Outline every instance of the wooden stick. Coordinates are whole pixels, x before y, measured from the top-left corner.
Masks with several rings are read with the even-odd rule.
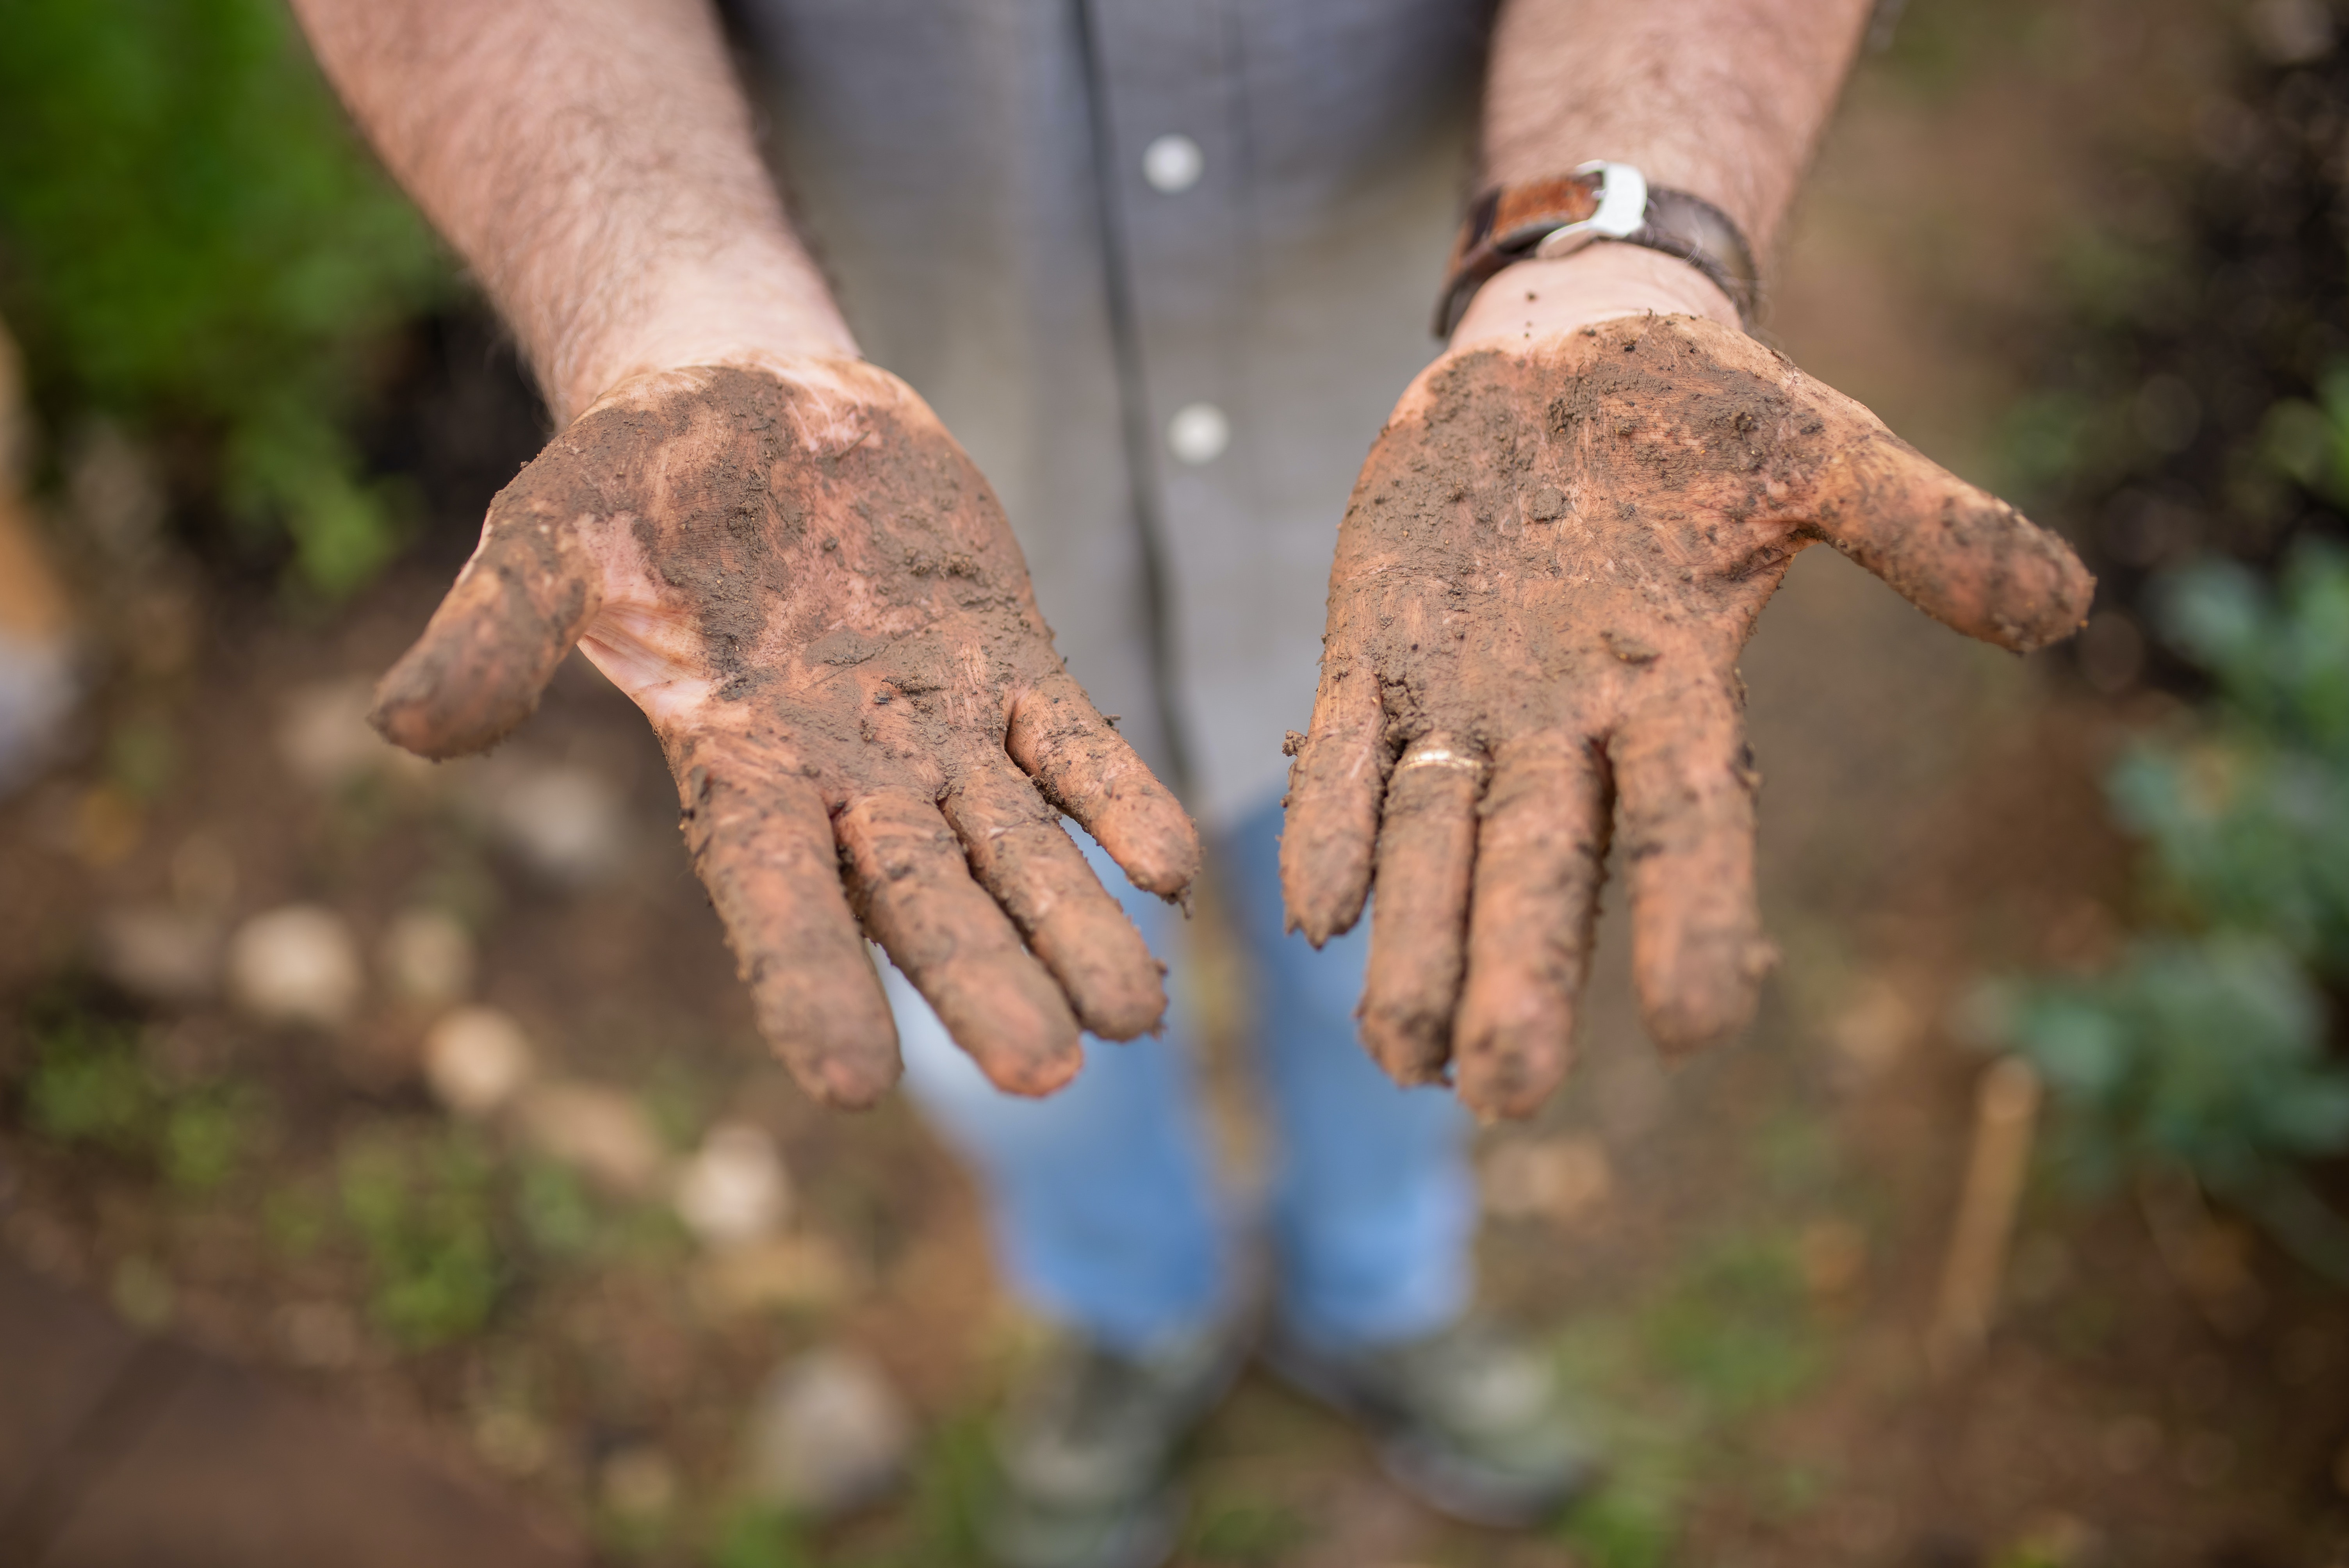
[[[1956,1221],[1946,1256],[1935,1314],[1927,1336],[1926,1351],[1934,1372],[1946,1376],[1971,1362],[1981,1352],[1993,1321],[2020,1198],[2028,1169],[2043,1087],[2038,1074],[2025,1060],[2009,1055],[1987,1068],[1978,1086],[1972,1143]]]

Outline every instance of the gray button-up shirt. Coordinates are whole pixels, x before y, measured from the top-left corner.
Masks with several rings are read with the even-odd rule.
[[[1491,7],[1483,0],[742,0],[734,8],[764,64],[776,158],[797,215],[866,352],[926,397],[989,477],[1011,518],[1069,668],[1209,825],[1225,826],[1275,796],[1284,775],[1281,738],[1309,717],[1335,530],[1358,468],[1391,405],[1437,349],[1426,324],[1460,208]]]

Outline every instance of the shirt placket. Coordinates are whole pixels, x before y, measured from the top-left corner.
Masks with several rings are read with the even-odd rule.
[[[1184,632],[1193,592],[1236,549],[1243,549],[1251,440],[1235,343],[1245,296],[1247,147],[1236,22],[1228,5],[1214,0],[1078,0],[1087,7],[1094,45],[1094,89],[1099,96],[1105,196],[1120,241],[1111,263],[1123,269],[1137,384],[1127,390],[1143,403],[1134,427],[1148,433],[1147,449],[1132,454],[1156,499],[1154,545],[1163,567],[1162,606],[1172,634],[1161,646],[1179,665],[1195,640]],[[1177,668],[1167,684],[1182,727],[1196,733],[1199,722]]]

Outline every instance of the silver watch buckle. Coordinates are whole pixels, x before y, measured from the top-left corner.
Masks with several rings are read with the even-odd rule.
[[[1568,255],[1598,240],[1627,240],[1645,227],[1649,188],[1642,170],[1630,164],[1599,160],[1585,163],[1572,171],[1578,177],[1598,173],[1599,180],[1598,206],[1590,218],[1555,229],[1543,237],[1531,253],[1536,258],[1551,259]]]

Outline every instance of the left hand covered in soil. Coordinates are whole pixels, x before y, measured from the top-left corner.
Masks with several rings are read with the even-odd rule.
[[[1296,745],[1281,865],[1289,921],[1318,944],[1353,925],[1376,884],[1362,1036],[1382,1068],[1403,1084],[1451,1080],[1482,1115],[1528,1115],[1564,1076],[1613,820],[1619,823],[1631,899],[1636,982],[1648,1030],[1667,1053],[1690,1053],[1744,1027],[1775,954],[1761,934],[1754,892],[1756,773],[1744,738],[1738,653],[1796,552],[1827,542],[1954,630],[2024,652],[2068,635],[2085,617],[2094,582],[2063,542],[1896,438],[1873,415],[1740,332],[1697,316],[1650,315],[1462,343],[1413,382],[1373,448],[1344,517],[1332,573],[1326,647],[1309,736]]]

